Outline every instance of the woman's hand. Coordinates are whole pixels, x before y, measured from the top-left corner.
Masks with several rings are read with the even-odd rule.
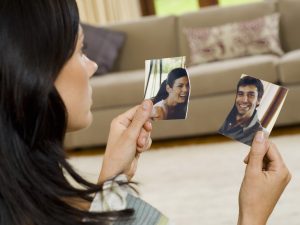
[[[99,182],[103,182],[121,173],[127,175],[129,181],[135,173],[137,167],[137,163],[140,153],[150,148],[152,141],[150,136],[152,128],[152,126],[149,120],[153,105],[151,100],[145,100],[141,105],[137,106],[118,116],[112,121],[109,136],[99,179]]]
[[[263,132],[260,131],[256,134],[249,154],[244,161],[247,165],[243,182],[242,183],[239,196],[239,214],[238,225],[265,225],[276,204],[285,188],[291,178],[291,176],[279,152],[274,144],[265,139]]]

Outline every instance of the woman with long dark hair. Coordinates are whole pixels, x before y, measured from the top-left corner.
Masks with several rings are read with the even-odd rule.
[[[153,99],[153,105],[154,103],[152,117],[154,120],[169,119],[185,119],[186,117],[188,104],[188,100],[190,92],[190,88],[189,79],[186,69],[182,68],[176,68],[171,70],[168,74],[167,78],[163,81],[157,94]]]
[[[91,105],[91,88],[88,81],[98,66],[86,57],[82,51],[84,35],[79,25],[78,9],[75,0],[1,0],[0,5],[0,178],[0,224],[4,225],[81,224],[104,224],[112,218],[121,217],[130,217],[132,210],[128,210],[98,214],[88,212],[85,208],[92,199],[92,194],[102,190],[102,185],[94,184],[88,182],[76,173],[68,163],[63,148],[63,142],[66,131],[74,131],[88,126],[92,122]],[[143,107],[136,107],[117,118],[113,123],[108,144],[106,158],[101,173],[100,182],[110,179],[122,172],[131,176],[136,162],[136,149],[142,151],[150,147],[151,141],[149,134],[152,126],[147,121],[151,103],[146,102]],[[74,188],[65,177],[65,173],[69,174],[82,188]]]
[[[152,101],[146,101],[122,114],[112,121],[111,127],[98,184],[92,184],[75,172],[66,160],[63,144],[66,131],[74,131],[88,126],[92,122],[91,105],[91,91],[89,80],[98,66],[82,53],[84,35],[79,25],[78,9],[75,0],[0,0],[0,7],[0,205],[0,225],[41,225],[124,224],[124,220],[130,224],[154,224],[158,221],[167,225],[167,220],[158,220],[162,217],[149,216],[149,210],[145,210],[145,204],[128,192],[128,182],[135,173],[139,154],[149,148],[151,144],[150,133],[152,129],[149,120],[152,109]],[[275,147],[260,135],[254,145],[246,162],[250,161],[240,193],[240,211],[239,224],[245,224],[255,220],[261,222],[252,224],[261,224],[267,219],[289,179],[289,174]],[[269,166],[278,173],[269,174],[273,179],[267,181],[264,177],[269,167],[263,169],[261,165],[265,154],[270,159]],[[82,187],[74,188],[66,178],[66,173]],[[147,220],[137,220],[146,213]],[[261,195],[267,200],[260,205]],[[139,208],[145,211],[137,215]],[[160,215],[156,210],[153,215]]]

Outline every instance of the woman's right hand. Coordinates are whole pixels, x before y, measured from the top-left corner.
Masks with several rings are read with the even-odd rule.
[[[265,225],[276,204],[285,188],[291,179],[291,175],[275,145],[265,138],[263,132],[258,131],[254,139],[250,152],[244,161],[247,165],[244,178],[241,187],[239,197],[239,212],[238,225]]]

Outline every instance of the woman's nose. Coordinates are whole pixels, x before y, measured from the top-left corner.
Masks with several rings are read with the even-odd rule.
[[[87,57],[86,55],[85,57],[87,61],[88,73],[89,77],[92,77],[94,75],[98,68],[98,65],[96,64],[97,63]]]
[[[98,67],[97,63],[91,60],[90,61],[91,66],[90,64],[91,69],[92,73],[91,71],[90,77],[93,76],[98,69]]]

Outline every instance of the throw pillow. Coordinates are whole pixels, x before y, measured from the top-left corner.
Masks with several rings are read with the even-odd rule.
[[[276,13],[249,21],[231,23],[220,26],[208,28],[186,28],[183,30],[187,38],[190,51],[190,60],[191,64],[196,64],[213,61],[239,57],[260,54],[269,53],[278,55],[282,55],[283,51],[280,45],[279,38],[279,14]]]
[[[105,74],[112,70],[114,64],[118,57],[120,50],[124,43],[125,39],[125,33],[121,32],[114,31],[104,28],[97,27],[84,24],[81,24],[85,36],[84,43],[86,46],[85,52],[87,56],[98,64],[98,69],[95,75]]]

